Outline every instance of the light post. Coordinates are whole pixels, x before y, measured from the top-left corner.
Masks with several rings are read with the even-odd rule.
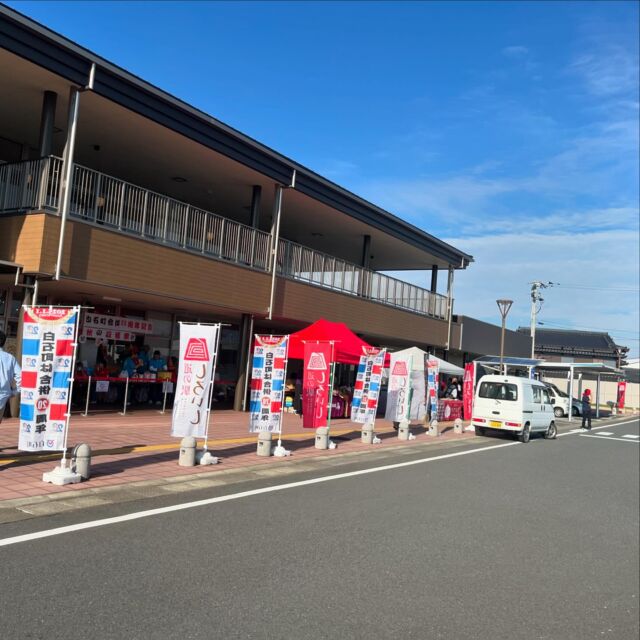
[[[513,300],[501,299],[496,300],[502,319],[501,337],[500,356],[500,373],[502,374],[503,370],[504,348],[505,325],[506,321],[506,317],[513,303]]]

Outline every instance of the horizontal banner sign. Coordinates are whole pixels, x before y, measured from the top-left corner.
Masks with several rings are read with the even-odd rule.
[[[135,334],[153,334],[153,326],[152,322],[135,318],[131,318],[86,312],[83,318],[83,333],[86,333],[86,329],[92,328],[95,329],[107,329],[123,331],[128,331]]]

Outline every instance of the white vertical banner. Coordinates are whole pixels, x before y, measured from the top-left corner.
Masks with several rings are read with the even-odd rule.
[[[387,396],[387,401],[385,419],[390,421],[399,422],[410,418],[410,402],[412,360],[411,356],[407,356],[400,353],[392,353],[390,359],[389,378]]]
[[[211,387],[214,381],[216,354],[220,324],[209,325],[180,323],[180,347],[178,372],[173,410],[171,435],[177,437],[191,436],[203,438],[206,434],[210,407]]]

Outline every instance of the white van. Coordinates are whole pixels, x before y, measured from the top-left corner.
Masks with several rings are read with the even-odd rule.
[[[553,383],[542,381],[547,387],[551,398],[551,402],[554,406],[554,414],[557,418],[562,417],[567,417],[569,409],[569,398],[568,394],[562,391]],[[574,397],[572,404],[572,416],[580,416],[582,413],[581,402]]]
[[[487,430],[508,431],[518,435],[520,441],[525,443],[529,441],[530,435],[535,432],[543,433],[545,438],[555,438],[557,434],[555,422],[554,410],[548,390],[544,384],[535,380],[521,377],[498,375],[486,375],[481,378],[477,387],[473,406],[472,423],[477,435],[484,435]]]

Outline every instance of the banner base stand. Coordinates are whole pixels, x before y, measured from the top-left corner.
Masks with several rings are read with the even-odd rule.
[[[274,457],[286,457],[291,455],[291,451],[286,449],[281,445],[277,445],[273,450],[273,453]]]
[[[59,486],[63,486],[69,484],[80,483],[82,479],[81,475],[72,471],[69,467],[56,466],[53,471],[43,473],[42,480],[44,482]]]
[[[220,463],[220,458],[213,455],[207,449],[202,451],[196,451],[196,464],[203,465],[211,465]]]

